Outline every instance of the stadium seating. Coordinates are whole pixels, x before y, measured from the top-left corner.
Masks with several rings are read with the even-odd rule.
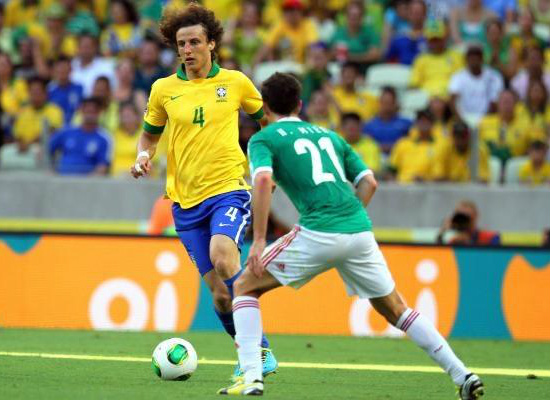
[[[415,117],[417,111],[424,109],[428,106],[429,100],[429,94],[422,90],[411,89],[406,91],[402,94],[400,99],[401,107],[401,113],[405,116],[412,119]]]
[[[507,161],[505,168],[505,184],[519,184],[519,170],[522,165],[528,160],[528,157],[513,157]]]
[[[499,158],[494,157],[490,157],[489,161],[490,177],[489,183],[492,185],[496,185],[500,184],[502,175],[502,163]]]
[[[367,70],[366,79],[367,87],[376,89],[385,86],[391,86],[399,90],[405,90],[409,85],[411,70],[409,66],[398,64],[378,64],[372,66]]]
[[[259,85],[273,74],[276,72],[294,73],[294,74],[298,75],[302,74],[304,69],[302,64],[290,61],[273,61],[261,63],[257,65],[254,73],[253,80],[256,85]]]

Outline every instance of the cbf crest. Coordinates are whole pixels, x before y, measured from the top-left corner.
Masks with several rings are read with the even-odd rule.
[[[227,86],[225,85],[219,85],[217,86],[216,87],[216,95],[217,99],[216,102],[227,102],[228,92]]]

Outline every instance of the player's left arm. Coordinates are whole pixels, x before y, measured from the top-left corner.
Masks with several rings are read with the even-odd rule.
[[[270,210],[273,184],[272,173],[273,158],[269,143],[265,140],[260,133],[253,136],[249,143],[248,150],[248,155],[253,184],[252,206],[253,220],[253,242],[249,252],[247,263],[248,266],[257,277],[261,277],[265,269],[261,259],[264,250],[266,246],[266,239],[268,220]]]
[[[355,185],[356,189],[356,194],[365,207],[369,204],[377,188],[378,184],[371,169],[365,164],[361,158],[343,138],[335,134],[336,139],[340,142],[343,147],[343,153],[344,167],[347,179]]]
[[[253,119],[259,122],[263,129],[268,123],[263,110],[263,103],[260,92],[259,92],[250,79],[243,74],[240,74],[241,88],[241,96],[240,103],[243,110]]]

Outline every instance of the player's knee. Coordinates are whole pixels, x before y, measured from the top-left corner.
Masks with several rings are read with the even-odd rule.
[[[232,309],[232,300],[230,295],[228,291],[219,289],[212,292],[213,302],[216,309],[222,312],[230,312]]]
[[[232,277],[233,264],[228,256],[224,255],[223,252],[213,252],[211,259],[212,263],[217,274],[224,280],[228,279]]]

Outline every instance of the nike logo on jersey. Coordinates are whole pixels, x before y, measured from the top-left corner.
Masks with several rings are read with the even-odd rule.
[[[174,100],[184,95],[179,95],[177,96],[171,96],[171,100]]]
[[[219,227],[233,226],[231,225],[233,224],[229,224],[219,223]]]

